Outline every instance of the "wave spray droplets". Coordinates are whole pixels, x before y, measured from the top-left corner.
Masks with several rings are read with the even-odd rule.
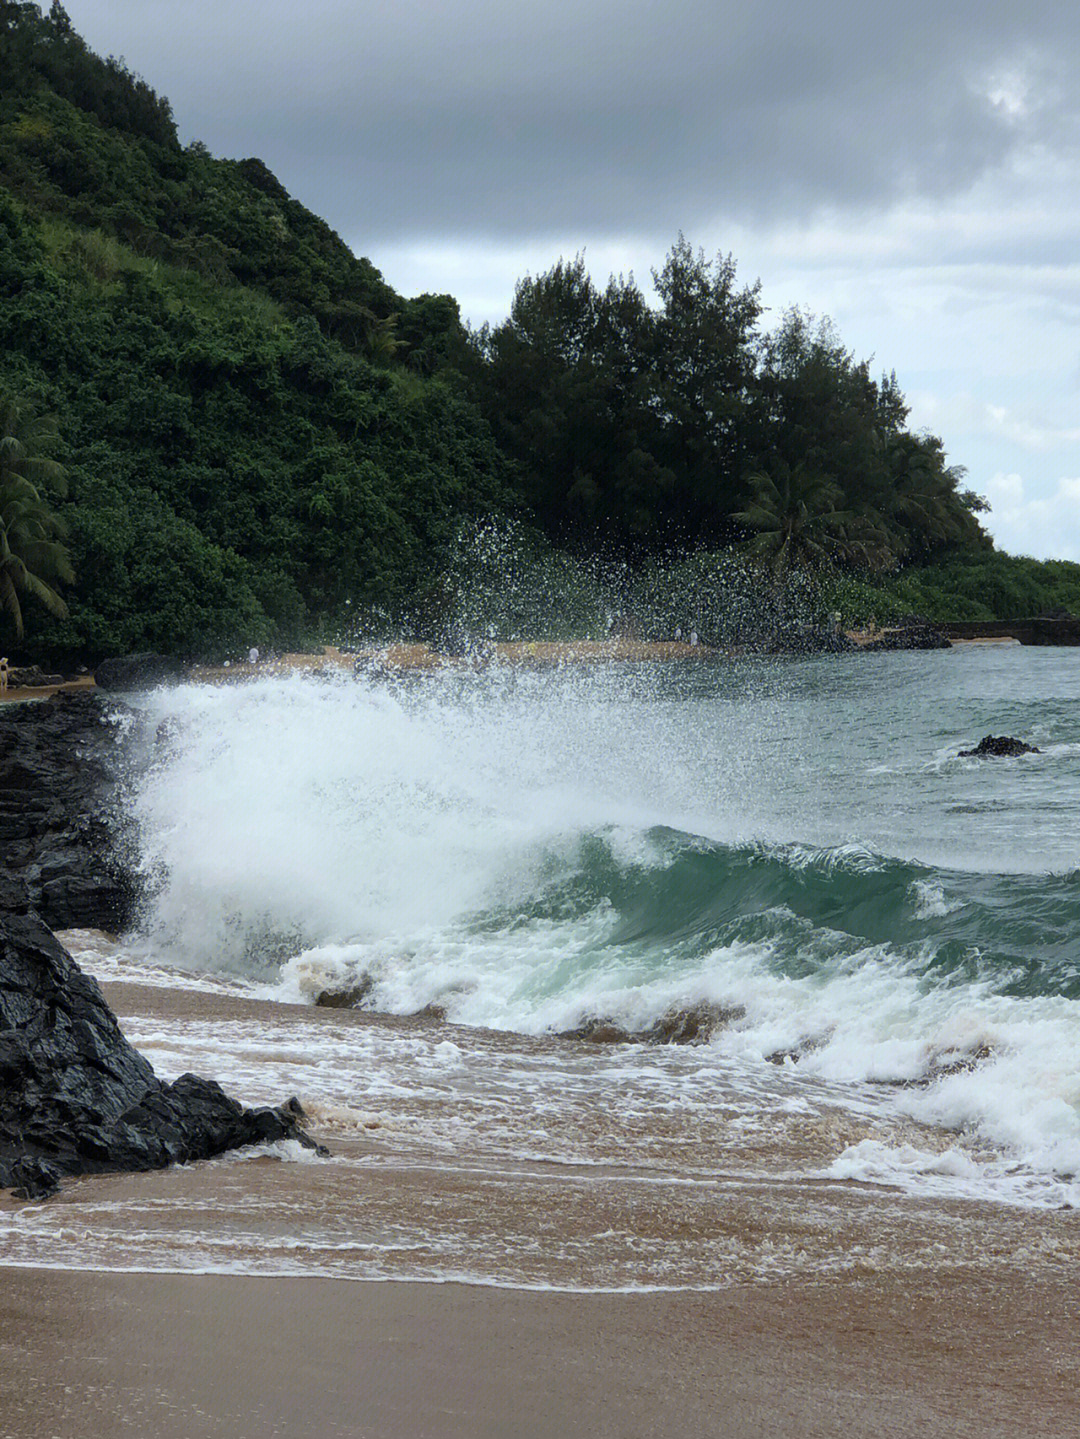
[[[388,681],[265,679],[233,688],[162,691],[148,701],[158,746],[133,802],[152,894],[142,948],[171,964],[246,977],[294,999],[364,983],[372,1007],[406,1013],[436,1002],[457,1022],[543,1035],[597,1016],[644,1029],[671,1007],[708,1001],[742,1013],[700,1055],[756,1074],[767,1061],[845,1089],[854,1105],[870,1091],[912,1116],[964,1130],[1027,1166],[1009,1190],[1058,1199],[1080,1161],[1080,959],[1075,951],[1080,891],[1065,862],[1080,804],[1080,773],[1069,706],[1040,706],[1047,755],[1010,762],[990,777],[955,756],[1000,656],[895,656],[771,665],[431,674]],[[986,1153],[975,1173],[1000,1188],[1008,1161]],[[881,1171],[882,1155],[854,1154],[843,1161]],[[978,803],[995,804],[993,828],[973,815]],[[928,682],[942,692],[931,712],[922,697]],[[920,1167],[897,1159],[899,1184]],[[1058,808],[1036,809],[1052,789]]]

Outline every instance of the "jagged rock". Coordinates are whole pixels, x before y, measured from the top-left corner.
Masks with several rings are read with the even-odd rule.
[[[38,665],[8,669],[8,686],[9,690],[24,688],[35,688],[64,684],[64,676],[57,674],[48,674],[42,671]]]
[[[648,1030],[643,1032],[643,1038],[649,1043],[680,1044],[698,1044],[706,1042],[718,1031],[745,1017],[746,1010],[743,1006],[724,1006],[708,1003],[702,1003],[691,1007],[671,1009]]]
[[[151,688],[164,684],[181,683],[189,677],[190,667],[186,662],[172,657],[146,653],[108,659],[101,662],[96,668],[94,677],[97,687],[109,691],[128,691]]]
[[[801,628],[781,631],[770,639],[765,647],[765,653],[775,655],[804,655],[824,653],[847,653],[856,651],[859,647],[844,631],[818,626],[806,626]]]
[[[158,1079],[148,1061],[124,1038],[95,981],[83,973],[35,915],[0,913],[0,1188],[14,1188],[21,1198],[40,1198],[54,1192],[63,1176],[120,1170],[142,1171],[213,1156],[226,1150],[268,1140],[291,1139],[315,1148],[298,1123],[302,1113],[296,1100],[277,1109],[246,1110],[213,1082],[187,1073],[169,1085]]]
[[[118,856],[122,820],[115,799],[121,755],[121,730],[116,721],[123,709],[88,690],[62,692],[41,703],[0,707],[0,845],[7,882],[23,886],[18,899],[4,899],[8,891],[0,889],[0,910],[33,908],[51,928],[122,928],[130,917],[137,894],[136,884]]]
[[[1037,747],[1028,745],[1015,737],[987,735],[974,748],[959,751],[959,757],[1013,757],[1031,753],[1041,753]]]
[[[322,990],[315,997],[314,1004],[319,1007],[339,1008],[337,1009],[362,1007],[364,1001],[374,988],[374,980],[369,974],[363,974],[356,983],[342,990]]]
[[[943,1079],[973,1071],[995,1058],[994,1052],[985,1041],[963,1052],[949,1051],[931,1052],[924,1073],[916,1079],[901,1081],[899,1087],[906,1088],[926,1088]]]
[[[951,642],[942,631],[929,624],[918,623],[918,616],[911,616],[900,621],[898,627],[885,630],[882,634],[862,646],[863,652],[873,652],[907,650],[931,650],[951,648]]]
[[[583,1040],[593,1043],[696,1044],[707,1042],[717,1031],[746,1016],[743,1006],[722,1006],[704,1002],[693,1006],[672,1008],[648,1028],[632,1031],[610,1019],[593,1016],[587,1018],[576,1028],[561,1032],[559,1037]]]
[[[793,1046],[771,1052],[765,1056],[766,1061],[775,1065],[781,1066],[788,1062],[798,1063],[808,1055],[824,1047],[828,1043],[830,1035],[826,1034],[808,1036],[801,1040]]]
[[[443,1005],[431,1001],[410,1016],[415,1021],[433,1024],[440,1024],[446,1021],[447,1011]]]
[[[560,1032],[559,1037],[586,1041],[592,1043],[631,1043],[636,1039],[629,1031],[610,1020],[593,1016],[587,1018],[578,1026],[570,1030]]]

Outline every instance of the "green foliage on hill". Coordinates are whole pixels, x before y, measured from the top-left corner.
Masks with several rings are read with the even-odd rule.
[[[54,416],[41,416],[15,397],[0,391],[0,610],[19,641],[24,635],[23,605],[27,596],[43,604],[50,613],[65,619],[68,610],[55,584],[75,582],[69,554],[63,542],[66,531],[49,503],[54,495],[66,495],[67,474],[55,458],[60,433]]]
[[[231,647],[297,644],[360,612],[397,626],[438,627],[451,611],[450,590],[461,585],[461,533],[485,534],[481,520],[516,515],[531,538],[530,591],[503,584],[499,631],[549,624],[602,629],[611,607],[644,606],[660,626],[682,609],[687,586],[715,611],[717,594],[744,608],[746,560],[766,566],[759,593],[803,595],[784,578],[791,568],[816,567],[855,604],[954,614],[1073,603],[1070,578],[1026,580],[993,550],[977,519],[981,506],[934,436],[912,433],[895,378],[874,379],[825,326],[794,309],[766,331],[758,286],[740,286],[730,256],[708,260],[680,238],[654,278],[659,303],[649,304],[631,277],[597,288],[578,259],[521,281],[506,324],[469,334],[450,295],[402,298],[325,224],[293,199],[259,160],[218,160],[201,145],[180,146],[168,103],[118,61],[93,55],[61,8],[0,0],[0,388],[60,418],[71,497],[53,501],[58,536],[65,531],[78,582],[65,590],[69,616],[34,614],[34,656],[62,662],[144,647],[211,655]],[[550,595],[560,574],[568,592],[562,607]]]
[[[1054,560],[1042,562],[996,551],[952,558],[948,563],[905,569],[896,574],[867,579],[852,575],[832,577],[822,589],[825,607],[841,611],[847,624],[861,624],[872,620],[881,625],[906,614],[918,614],[940,621],[1016,620],[1064,610],[1080,616],[1080,563]]]
[[[486,426],[456,386],[439,377],[462,327],[449,296],[401,302],[367,261],[357,261],[330,229],[291,200],[259,162],[226,162],[177,146],[167,105],[115,63],[93,57],[57,14],[44,20],[35,6],[0,4],[0,385],[61,416],[72,499],[56,506],[68,529],[78,579],[66,621],[35,622],[35,653],[73,659],[148,647],[213,654],[230,645],[297,643],[352,602],[402,607],[438,566],[464,515],[485,513],[502,502],[497,460]],[[402,315],[407,341],[394,337],[395,315]]]

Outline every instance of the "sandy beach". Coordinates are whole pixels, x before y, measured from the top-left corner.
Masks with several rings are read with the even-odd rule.
[[[332,1160],[288,1164],[271,1155],[141,1175],[110,1175],[71,1181],[44,1206],[0,1200],[0,1427],[4,1439],[76,1439],[137,1434],[148,1439],[345,1439],[665,1439],[669,1436],[814,1439],[1072,1439],[1080,1371],[1075,1215],[900,1194],[888,1185],[798,1179],[792,1171],[835,1146],[840,1115],[777,1117],[779,1128],[754,1140],[753,1173],[739,1167],[748,1136],[736,1129],[725,1161],[724,1117],[643,1122],[632,1094],[621,1116],[603,1096],[570,1103],[562,1122],[604,1162],[530,1160],[521,1142],[546,1104],[533,1085],[511,1092],[512,1065],[540,1077],[555,1059],[591,1074],[612,1063],[567,1042],[471,1031],[429,1019],[284,1005],[209,989],[189,991],[106,980],[105,992],[128,1032],[160,1060],[182,1043],[233,1054],[243,1073],[310,1087],[325,1052],[351,1088],[350,1056],[381,1085],[383,1098],[311,1107],[311,1132],[333,1150]],[[476,1084],[410,1081],[450,1044],[476,1054]],[[415,1280],[410,1265],[439,1271],[444,1245],[489,1279],[470,1283]],[[654,1091],[670,1065],[686,1068],[693,1056],[658,1051],[646,1056]],[[384,1279],[363,1278],[382,1240]],[[646,1156],[662,1131],[663,1161],[650,1167]],[[549,1150],[560,1149],[554,1116],[547,1115]]]
[[[601,640],[499,642],[487,646],[472,656],[453,656],[441,652],[424,642],[399,643],[350,652],[329,645],[316,652],[289,652],[253,665],[243,660],[226,666],[196,665],[191,679],[199,683],[233,683],[253,677],[296,672],[330,674],[365,669],[374,673],[421,671],[450,667],[481,667],[492,664],[532,667],[618,663],[668,663],[675,661],[716,659],[732,653],[700,644],[695,646],[682,641],[649,641],[618,638]],[[0,704],[45,699],[59,692],[94,687],[92,674],[57,686],[11,688],[0,694]],[[992,637],[952,641],[955,646],[1016,645],[1016,639]],[[847,634],[860,649],[879,636],[878,632],[854,630]]]
[[[227,1436],[231,1439],[600,1439],[754,1439],[774,1435],[805,1439],[1070,1439],[1076,1432],[1078,1302],[1070,1283],[963,1283],[738,1287],[710,1294],[560,1295],[443,1285],[5,1270],[0,1295],[0,1432],[12,1439],[109,1439],[127,1434],[175,1439]]]

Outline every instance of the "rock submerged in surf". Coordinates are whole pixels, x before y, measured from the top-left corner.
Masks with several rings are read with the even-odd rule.
[[[64,1176],[115,1171],[145,1171],[203,1158],[260,1142],[292,1139],[311,1149],[318,1148],[299,1126],[303,1113],[295,1099],[278,1108],[245,1109],[212,1081],[187,1073],[170,1084],[160,1080],[147,1060],[124,1037],[96,982],[83,972],[34,913],[0,912],[0,1188],[12,1188],[20,1198],[43,1198],[56,1191]]]
[[[100,662],[94,672],[95,685],[100,689],[110,691],[132,691],[149,689],[164,685],[184,683],[190,676],[191,665],[175,657],[151,653],[141,653],[107,659]]]
[[[316,1007],[337,1009],[364,1008],[367,1000],[375,987],[375,982],[371,975],[364,973],[355,983],[340,989],[325,988],[319,991],[313,1000]]]
[[[746,1016],[743,1006],[725,1006],[709,1003],[686,1007],[673,1007],[647,1029],[632,1031],[608,1018],[590,1016],[575,1028],[560,1032],[559,1037],[580,1040],[596,1044],[616,1044],[620,1043],[693,1045],[707,1042],[714,1034]]]
[[[139,892],[139,879],[123,859],[125,820],[116,801],[122,755],[123,707],[105,702],[91,690],[61,693],[40,704],[5,706],[0,714],[0,852],[6,880],[25,889],[25,903],[0,902],[0,910],[31,907],[51,929],[88,928],[119,930],[129,921]]]
[[[959,757],[1014,757],[1026,754],[1037,754],[1042,752],[1037,748],[1013,737],[987,735],[974,748],[959,751]]]

